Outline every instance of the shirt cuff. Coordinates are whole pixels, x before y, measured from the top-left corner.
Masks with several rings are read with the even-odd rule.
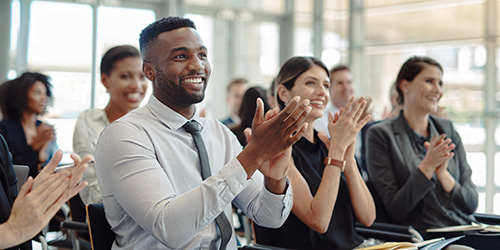
[[[274,207],[278,209],[281,208],[281,216],[287,216],[293,204],[293,191],[289,180],[287,176],[286,179],[286,186],[285,193],[283,194],[275,194],[271,192],[263,185],[263,200],[265,200],[269,207]]]

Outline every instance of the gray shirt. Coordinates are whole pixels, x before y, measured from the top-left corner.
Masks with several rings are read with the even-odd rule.
[[[191,135],[182,128],[188,120],[163,104],[152,96],[147,105],[132,112],[109,125],[102,133],[96,148],[96,170],[102,193],[106,216],[116,236],[112,249],[218,249],[220,244],[220,235],[213,219],[222,211],[231,219],[231,202],[242,210],[256,223],[269,227],[279,227],[287,218],[293,203],[290,187],[284,195],[276,195],[269,192],[263,184],[263,175],[258,171],[248,180],[244,169],[235,157],[240,153],[241,147],[236,138],[225,126],[216,120],[201,118],[196,111],[193,119],[202,125],[202,136],[207,149],[213,175],[202,182],[198,153]],[[236,249],[236,241],[233,233],[227,249]]]

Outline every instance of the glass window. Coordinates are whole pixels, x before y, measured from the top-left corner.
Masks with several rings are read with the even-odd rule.
[[[323,51],[321,57],[322,60],[329,69],[341,62],[342,54],[348,53],[349,43],[348,39],[349,31],[349,22],[348,3],[345,1],[324,1],[325,8],[323,15],[324,20],[323,23]]]
[[[494,196],[493,205],[493,214],[500,215],[500,193],[496,193]]]
[[[54,105],[48,110],[47,119],[55,126],[58,145],[65,152],[72,152],[71,138],[75,120],[78,113],[90,106],[90,87],[92,48],[92,8],[88,5],[68,3],[34,1],[31,6],[30,24],[28,46],[28,67],[30,71],[40,71],[52,77]]]
[[[415,3],[423,3],[433,1],[435,2],[435,0],[365,0],[365,7],[369,8],[372,7],[388,6],[404,4]]]
[[[467,160],[471,168],[472,172],[472,180],[474,184],[479,187],[484,187],[486,184],[486,155],[483,153],[478,152],[476,153],[467,153]]]
[[[313,34],[312,28],[313,22],[313,1],[309,0],[302,0],[298,1],[295,1],[294,40],[294,55],[301,56],[313,56],[313,40],[312,42]]]
[[[420,8],[408,8],[408,6],[392,6],[391,8],[369,9],[365,11],[366,18],[365,22],[366,28],[366,45],[395,44],[414,42],[435,41],[483,38],[485,33],[484,16],[484,2],[475,2],[464,4],[458,2],[443,1],[443,4],[439,4],[437,0],[431,3]]]
[[[227,8],[232,8],[245,9],[276,14],[283,14],[285,7],[285,0],[275,0],[271,1],[267,0],[251,0],[245,1],[223,0],[185,0],[185,3],[196,6],[217,6]],[[244,12],[240,12],[240,14],[244,14]]]
[[[344,11],[349,10],[349,1],[347,0],[338,0],[332,1],[328,0],[324,0],[323,2],[323,6],[325,11]]]
[[[496,153],[495,156],[494,160],[495,164],[494,170],[494,175],[495,185],[500,187],[500,153]],[[498,134],[498,133],[499,132],[495,133]]]
[[[92,44],[92,10],[90,6],[80,4],[34,1],[31,6],[30,28],[29,32],[28,67],[32,70],[39,70],[49,71],[53,70],[64,71],[81,71],[89,72],[91,68]]]
[[[478,192],[478,207],[476,211],[474,212],[481,213],[485,213],[486,202],[486,194],[483,192]]]
[[[95,108],[104,108],[110,98],[105,88],[100,82],[100,76],[99,67],[102,56],[109,49],[115,46],[126,44],[134,46],[139,49],[139,34],[144,28],[155,20],[155,13],[151,10],[124,8],[102,6],[98,8],[98,20],[97,51],[96,64],[98,65],[96,75]],[[148,88],[148,92],[142,103],[143,106],[147,101],[153,88]]]
[[[10,38],[10,42],[9,57],[8,68],[7,79],[13,79],[17,77],[16,66],[17,46],[19,30],[20,20],[20,4],[19,0],[14,0],[11,4],[11,17]]]

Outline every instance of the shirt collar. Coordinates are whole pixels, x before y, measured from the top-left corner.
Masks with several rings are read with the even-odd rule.
[[[403,123],[405,127],[408,132],[411,141],[420,143],[421,141],[422,143],[425,141],[430,141],[431,138],[439,134],[431,118],[429,116],[428,123],[428,127],[429,135],[428,137],[424,137],[416,133],[409,125],[406,119],[403,114],[403,111],[401,111],[400,114],[403,118]]]
[[[158,100],[153,94],[146,105],[146,106],[155,117],[156,117],[164,124],[169,128],[176,131],[184,125],[188,120],[183,116],[172,109]],[[201,129],[203,129],[204,123],[204,119],[201,118],[198,111],[195,106],[195,112],[193,116],[190,120],[195,120],[201,125]]]

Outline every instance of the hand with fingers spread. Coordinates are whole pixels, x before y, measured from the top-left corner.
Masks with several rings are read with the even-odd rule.
[[[13,204],[11,213],[8,220],[0,226],[3,235],[6,236],[5,240],[0,241],[0,248],[4,248],[16,245],[28,240],[36,235],[50,220],[67,200],[63,197],[66,190],[68,189],[69,181],[68,175],[60,172],[49,177],[46,181],[36,188],[33,188],[33,178],[29,177],[27,181],[22,187],[16,199]]]
[[[78,155],[72,155],[76,167],[56,173],[53,171],[61,160],[62,156],[62,151],[58,150],[47,166],[46,165],[34,180],[31,176],[22,187],[17,197],[12,206],[10,217],[5,223],[0,225],[0,231],[2,231],[2,236],[0,236],[0,249],[10,247],[21,243],[35,236],[50,220],[55,215],[62,205],[84,188],[87,184],[86,182],[80,183],[81,178],[91,157],[85,157],[82,161]]]
[[[454,156],[453,150],[455,149],[455,144],[453,144],[450,138],[446,138],[446,134],[441,134],[441,135],[433,137],[430,142],[425,142],[424,145],[426,147],[427,151],[426,155],[420,164],[419,168],[429,180],[433,175],[434,173],[438,174],[442,174],[443,168],[446,169],[447,162]]]
[[[263,173],[264,175],[269,177],[269,178],[274,180],[278,180],[284,177],[288,169],[290,159],[292,150],[292,148],[290,147],[281,153],[277,156],[265,162],[260,166],[259,171]],[[264,118],[265,122],[269,120],[278,114],[279,110],[278,108],[274,108],[276,109],[269,110],[266,114]],[[247,128],[244,132],[247,141],[251,140],[252,131],[251,128]]]
[[[61,171],[61,173],[67,173],[70,179],[69,187],[65,195],[69,196],[68,199],[75,195],[88,184],[85,182],[80,183],[82,176],[85,171],[87,167],[88,162],[92,159],[90,156],[87,156],[82,159],[76,154],[72,154],[71,157],[74,161],[75,167],[71,168]],[[46,182],[49,178],[51,176],[55,175],[54,171],[58,164],[61,160],[63,154],[61,150],[58,150],[54,155],[51,160],[40,172],[37,176],[34,181],[33,188],[36,188]]]
[[[364,98],[359,98],[356,102],[352,96],[351,98],[344,108],[340,109],[339,113],[335,113],[335,115],[329,114],[329,123],[328,127],[331,139],[330,148],[333,148],[332,144],[337,144],[342,152],[345,152],[346,148],[352,143],[356,136],[364,125],[371,119],[371,115],[366,115],[365,117],[361,117],[366,107],[366,102]]]
[[[256,170],[260,169],[266,179],[266,185],[270,191],[277,193],[275,190],[282,190],[284,187],[285,175],[289,164],[282,164],[288,161],[287,154],[282,154],[288,149],[297,141],[301,138],[308,125],[304,122],[311,109],[309,106],[309,100],[304,100],[299,103],[300,97],[295,97],[290,102],[286,108],[279,112],[276,110],[271,110],[264,116],[262,100],[258,99],[256,112],[251,131],[251,137],[246,147],[237,157],[245,169],[249,179]],[[269,180],[275,181],[279,182],[279,188],[275,189],[269,186]]]

